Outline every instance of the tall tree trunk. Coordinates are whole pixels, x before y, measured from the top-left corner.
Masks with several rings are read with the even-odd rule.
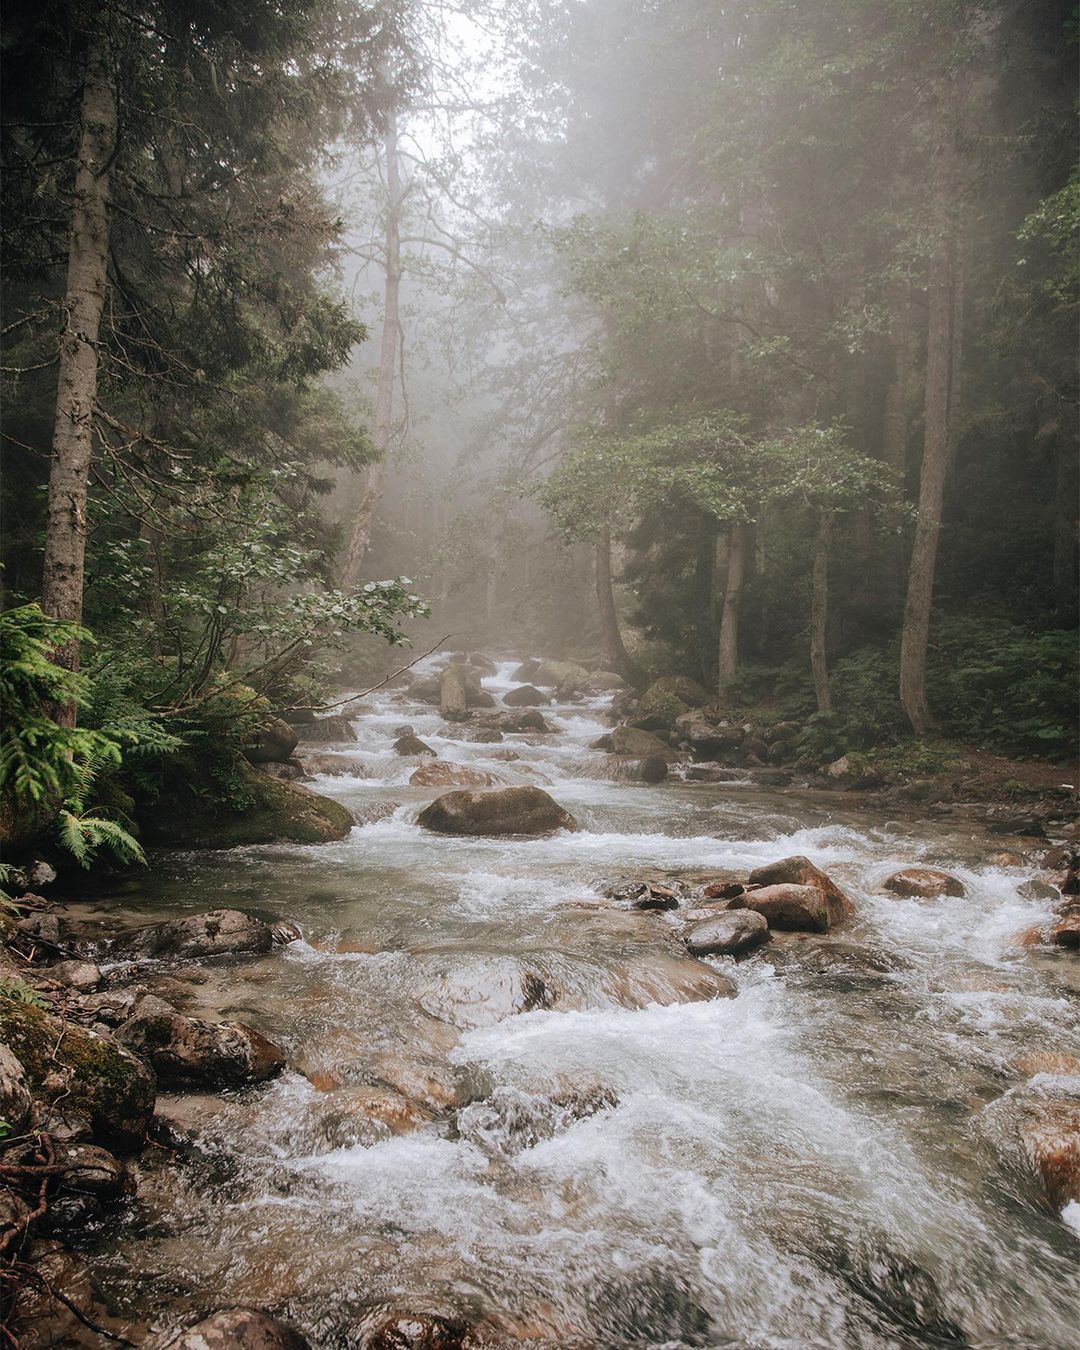
[[[86,57],[64,308],[65,318],[59,349],[59,371],[48,495],[41,605],[53,617],[80,622],[82,617],[88,492],[98,368],[97,348],[106,287],[109,235],[109,167],[115,144],[117,124],[116,95],[103,34],[92,34]],[[70,642],[53,654],[55,662],[75,671],[79,669],[79,644]],[[60,721],[74,725],[75,708],[61,710]]]
[[[745,524],[736,522],[730,526],[727,551],[727,571],[718,645],[718,690],[722,696],[737,674],[739,651],[739,628],[743,585],[745,574],[748,528]]]
[[[632,684],[640,683],[641,674],[626,650],[621,634],[614,596],[612,577],[610,531],[605,528],[595,546],[595,586],[600,620],[601,656],[604,667],[617,674]]]
[[[698,660],[700,677],[707,686],[711,681],[713,653],[716,649],[717,635],[715,609],[715,584],[716,524],[715,517],[702,513],[695,558],[694,591],[694,611],[698,642]]]
[[[813,563],[810,628],[810,659],[818,711],[824,713],[832,712],[826,650],[828,603],[828,559],[833,526],[832,512],[822,510],[819,516]]]
[[[352,529],[340,579],[341,588],[347,589],[356,584],[365,555],[369,548],[374,516],[381,498],[385,473],[385,457],[389,444],[393,413],[393,395],[401,332],[399,303],[401,274],[400,239],[402,192],[398,154],[398,134],[395,114],[390,114],[384,139],[388,193],[385,244],[384,312],[376,396],[373,444],[377,458],[363,472],[359,501],[353,519]]]
[[[1060,430],[1056,433],[1055,458],[1055,504],[1054,508],[1052,570],[1054,608],[1057,621],[1064,626],[1075,623],[1078,609],[1078,580],[1077,463],[1072,439]]]
[[[914,333],[911,297],[907,284],[896,283],[892,296],[895,318],[891,338],[893,368],[886,391],[883,415],[882,438],[883,460],[895,471],[902,490],[906,477],[907,465],[910,398]],[[899,534],[891,534],[888,541],[885,566],[885,596],[890,606],[898,605],[902,591],[903,567],[903,543]]]
[[[943,226],[940,241],[929,270],[924,442],[917,521],[911,557],[901,642],[900,671],[900,699],[916,735],[924,735],[935,725],[926,696],[925,679],[934,580],[946,476],[951,447],[960,358],[962,291],[962,272],[958,234],[952,210],[953,177],[946,162],[942,169],[938,192]],[[943,157],[951,158],[951,151],[943,151]]]

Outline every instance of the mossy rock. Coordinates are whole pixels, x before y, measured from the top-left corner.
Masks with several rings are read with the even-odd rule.
[[[200,772],[200,765],[187,761],[191,774],[173,774],[165,792],[153,803],[137,812],[145,843],[171,847],[219,849],[247,845],[279,843],[317,844],[345,839],[354,824],[351,814],[341,803],[315,793],[295,783],[278,780],[257,770],[239,757],[230,768],[227,785]]]
[[[95,1141],[110,1147],[134,1147],[143,1141],[154,1108],[156,1085],[152,1071],[141,1060],[110,1037],[99,1035],[28,1004],[0,997],[0,1039],[22,1064],[36,1108],[45,1116],[54,1104],[67,1115],[86,1118]]]
[[[652,683],[642,696],[633,718],[633,724],[649,729],[673,728],[678,718],[691,710],[702,706],[708,702],[710,696],[698,683],[688,677],[675,675],[662,677]]]

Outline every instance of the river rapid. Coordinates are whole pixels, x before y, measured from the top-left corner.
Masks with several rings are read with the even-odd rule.
[[[285,1315],[319,1347],[362,1346],[365,1311],[378,1303],[469,1317],[500,1343],[608,1347],[1074,1347],[1080,1343],[1080,1207],[1050,1208],[1009,1144],[1013,1104],[1030,1092],[1080,1093],[1080,1078],[1026,1073],[1016,1062],[1041,1051],[1080,1053],[1076,954],[1016,946],[1015,935],[1050,916],[1050,901],[1028,886],[1036,870],[985,862],[1001,844],[954,817],[859,812],[841,796],[671,779],[654,787],[612,776],[613,758],[587,746],[607,729],[607,696],[544,710],[556,734],[507,735],[501,745],[478,744],[398,688],[367,697],[354,744],[327,747],[352,769],[311,784],[348,804],[360,823],[341,844],[157,855],[151,877],[106,902],[111,922],[136,922],[225,906],[283,915],[302,926],[303,939],[264,957],[161,972],[161,988],[191,1012],[243,1018],[282,1045],[292,1068],[263,1088],[230,1095],[165,1097],[160,1109],[199,1136],[194,1160],[144,1160],[138,1204],[90,1245],[97,1273],[132,1313],[251,1303]],[[598,878],[733,875],[796,853],[828,871],[856,902],[855,921],[828,935],[778,934],[748,960],[710,963],[737,983],[737,998],[708,998],[709,982],[685,956],[678,913],[642,912],[599,901]],[[538,839],[460,839],[422,831],[416,812],[441,791],[408,785],[418,761],[393,754],[394,730],[407,722],[442,758],[484,769],[508,784],[538,783],[577,818],[582,830]],[[947,867],[964,882],[964,898],[900,899],[880,890],[889,872],[918,862]],[[506,662],[483,685],[496,696],[513,685]]]

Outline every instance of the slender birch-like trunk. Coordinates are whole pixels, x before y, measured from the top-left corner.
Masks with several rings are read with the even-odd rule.
[[[97,394],[98,342],[106,288],[109,239],[109,167],[115,146],[117,123],[116,93],[104,34],[92,34],[86,57],[64,306],[64,324],[59,347],[59,369],[46,521],[41,605],[53,617],[80,622],[82,616],[87,517],[87,496],[92,454],[93,420]],[[53,659],[68,669],[79,669],[79,644],[70,642],[54,653]],[[59,721],[74,725],[75,708],[60,710]]]
[[[627,652],[621,634],[615,602],[612,578],[610,530],[605,529],[596,544],[594,553],[595,565],[595,584],[600,622],[602,660],[605,668],[619,675],[630,683],[636,683],[640,678],[640,673]]]
[[[737,521],[730,526],[727,551],[727,572],[718,643],[718,689],[721,696],[737,674],[739,653],[739,633],[742,593],[745,572],[748,526]]]
[[[811,616],[810,621],[810,660],[818,711],[824,713],[832,712],[826,649],[828,606],[828,563],[833,524],[832,512],[822,510],[819,516],[812,571]]]
[[[398,137],[396,117],[390,114],[384,139],[388,193],[385,244],[384,308],[376,398],[373,443],[377,458],[363,472],[359,499],[353,518],[351,534],[340,578],[342,589],[354,586],[369,547],[374,517],[382,495],[385,472],[385,457],[389,444],[393,414],[393,398],[401,332],[399,303],[401,275],[400,247],[402,191],[398,153]]]
[[[952,198],[955,187],[951,148],[943,149],[937,190],[942,233],[929,270],[924,436],[917,523],[912,549],[901,642],[900,695],[902,706],[916,734],[925,735],[935,724],[927,699],[925,683],[933,589],[947,471],[950,454],[961,355],[962,263]]]

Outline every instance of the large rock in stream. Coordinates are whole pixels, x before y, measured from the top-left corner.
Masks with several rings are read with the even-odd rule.
[[[409,781],[411,785],[422,787],[461,787],[478,788],[494,786],[498,780],[488,772],[459,763],[435,758],[420,765],[411,775]]]
[[[231,767],[231,780],[227,796],[206,779],[205,767],[192,756],[177,755],[167,762],[168,779],[160,796],[153,802],[136,802],[135,811],[144,843],[181,848],[227,848],[245,845],[280,843],[314,844],[345,839],[353,825],[352,815],[341,803],[315,793],[297,783],[283,781],[267,776],[239,756]]]
[[[508,691],[503,696],[503,703],[508,707],[531,707],[548,705],[550,701],[548,696],[531,684],[519,686]]]
[[[110,1036],[95,1033],[30,1005],[0,998],[0,1039],[22,1067],[24,1085],[29,1089],[36,1117],[48,1125],[52,1113],[61,1110],[69,1128],[99,1144],[123,1149],[136,1147],[143,1141],[155,1104],[155,1079],[145,1063]]]
[[[151,995],[140,1000],[133,1015],[116,1030],[116,1038],[150,1064],[162,1085],[199,1088],[235,1087],[264,1081],[284,1069],[285,1059],[279,1048],[252,1028],[242,1023],[215,1023],[181,1014],[165,1001]]]
[[[131,960],[167,957],[188,958],[268,952],[275,943],[275,929],[268,924],[240,910],[221,909],[164,922],[148,925],[118,937],[113,944],[111,955],[120,959]]]
[[[419,814],[418,823],[425,828],[442,833],[483,836],[524,835],[544,835],[561,829],[578,830],[577,821],[545,792],[533,785],[485,791],[456,791],[440,796]]]
[[[687,950],[694,956],[717,955],[740,955],[753,949],[769,938],[769,925],[765,915],[754,910],[729,910],[696,925],[686,937]]]
[[[440,685],[440,711],[446,720],[464,720],[467,708],[467,695],[465,675],[463,668],[453,663],[443,673]]]
[[[254,1308],[239,1306],[218,1311],[187,1328],[174,1330],[154,1339],[150,1344],[152,1350],[261,1350],[310,1350],[310,1343],[287,1325]]]
[[[749,876],[749,886],[760,889],[749,891],[739,899],[746,907],[765,914],[771,927],[824,932],[848,920],[854,913],[853,903],[828,875],[803,856],[795,855],[753,870]],[[807,890],[818,891],[819,897],[800,893]]]

